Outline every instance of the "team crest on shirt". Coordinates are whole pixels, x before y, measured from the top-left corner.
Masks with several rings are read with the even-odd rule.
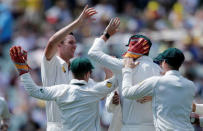
[[[106,85],[109,89],[110,88],[112,87],[112,83],[111,82],[107,82]]]
[[[66,72],[64,65],[63,67],[62,65],[62,70],[65,74]]]

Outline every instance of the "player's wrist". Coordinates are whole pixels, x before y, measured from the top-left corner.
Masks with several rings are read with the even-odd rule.
[[[106,31],[105,30],[103,34],[106,38],[107,39],[108,39],[112,36]]]
[[[21,75],[29,72],[31,68],[29,66],[27,63],[15,63],[15,65],[18,71],[19,75]]]

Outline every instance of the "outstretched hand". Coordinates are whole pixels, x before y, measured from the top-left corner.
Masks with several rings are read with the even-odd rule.
[[[27,63],[27,52],[24,50],[23,50],[21,46],[14,46],[10,48],[10,55],[11,59],[15,65],[20,75],[24,74],[25,73],[29,72],[30,68]]]
[[[108,33],[110,36],[114,35],[117,31],[118,33],[118,29],[120,24],[120,20],[117,16],[116,18],[112,19],[111,20],[106,28],[104,32]]]
[[[85,21],[89,21],[87,22],[95,20],[95,19],[91,17],[97,13],[95,9],[93,8],[88,8],[88,6],[87,4],[78,18],[77,20],[80,25],[84,24]]]

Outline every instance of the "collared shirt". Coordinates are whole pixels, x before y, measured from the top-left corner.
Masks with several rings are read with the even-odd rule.
[[[100,38],[96,38],[93,45],[92,46],[88,53],[90,57],[90,58],[108,68],[111,69],[114,74],[118,75],[118,87],[119,95],[121,100],[122,122],[125,125],[135,125],[152,126],[153,129],[153,119],[151,106],[151,102],[149,102],[142,104],[139,103],[134,100],[130,100],[123,97],[122,94],[121,88],[122,84],[122,76],[123,60],[121,59],[113,58],[113,57],[103,53],[100,48],[105,44],[104,40]],[[154,63],[153,62],[151,58],[147,56],[143,56],[136,60],[140,62],[139,66],[138,64],[138,69],[133,70],[133,74],[134,74],[132,77],[134,81],[133,80],[133,84],[135,84],[142,81],[143,80],[152,76],[159,75],[161,70],[159,66]],[[109,107],[108,106],[112,106],[112,104],[107,106],[107,108],[114,110],[116,110]],[[114,116],[115,116],[119,114],[114,114]],[[110,126],[114,124],[112,122]],[[111,102],[106,102],[108,103],[113,103]],[[116,125],[117,124],[113,125],[116,126]],[[114,122],[116,121],[111,121]],[[141,130],[143,129],[138,129]]]
[[[58,56],[54,55],[51,60],[48,61],[44,55],[43,58],[41,66],[41,70],[42,80],[43,86],[49,86],[61,84],[68,84],[72,78],[72,74],[66,62]],[[47,101],[46,104],[46,108],[47,122],[55,122],[59,123],[61,122],[60,113],[59,109],[55,101]]]
[[[86,82],[87,81],[72,79],[69,85],[65,84],[52,86],[50,87],[39,87],[35,84],[30,76],[31,75],[27,73],[22,75],[21,76],[21,80],[24,85],[25,90],[29,93],[28,94],[36,98],[47,100],[55,101],[59,108],[61,112],[61,116],[63,127],[62,131],[100,131],[99,110],[99,103],[100,99],[104,97],[109,93],[115,89],[115,82],[114,78],[109,79],[99,83],[95,84],[90,87],[86,87],[91,85]]]
[[[183,130],[194,131],[193,127],[190,122],[190,114],[192,110],[192,106],[191,108],[192,103],[195,93],[195,86],[193,82],[181,76],[179,72],[174,70],[169,71],[163,76],[156,76],[149,78],[138,84],[134,86],[132,84],[132,69],[128,68],[124,68],[123,71],[123,84],[122,89],[123,89],[122,93],[126,98],[131,99],[137,99],[141,98],[145,96],[151,96],[153,97],[152,101],[152,105],[153,115],[155,127],[157,131],[165,131],[170,130],[185,131]]]
[[[1,122],[1,120],[3,120],[3,119],[8,119],[10,117],[10,115],[7,104],[4,98],[3,97],[0,97],[0,122]],[[0,124],[2,124],[0,123]]]

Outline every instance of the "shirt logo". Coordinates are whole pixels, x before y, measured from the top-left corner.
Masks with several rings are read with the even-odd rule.
[[[112,83],[111,82],[107,82],[106,85],[109,89],[110,88],[112,87]]]
[[[65,74],[66,72],[64,65],[63,67],[62,65],[62,70]]]

